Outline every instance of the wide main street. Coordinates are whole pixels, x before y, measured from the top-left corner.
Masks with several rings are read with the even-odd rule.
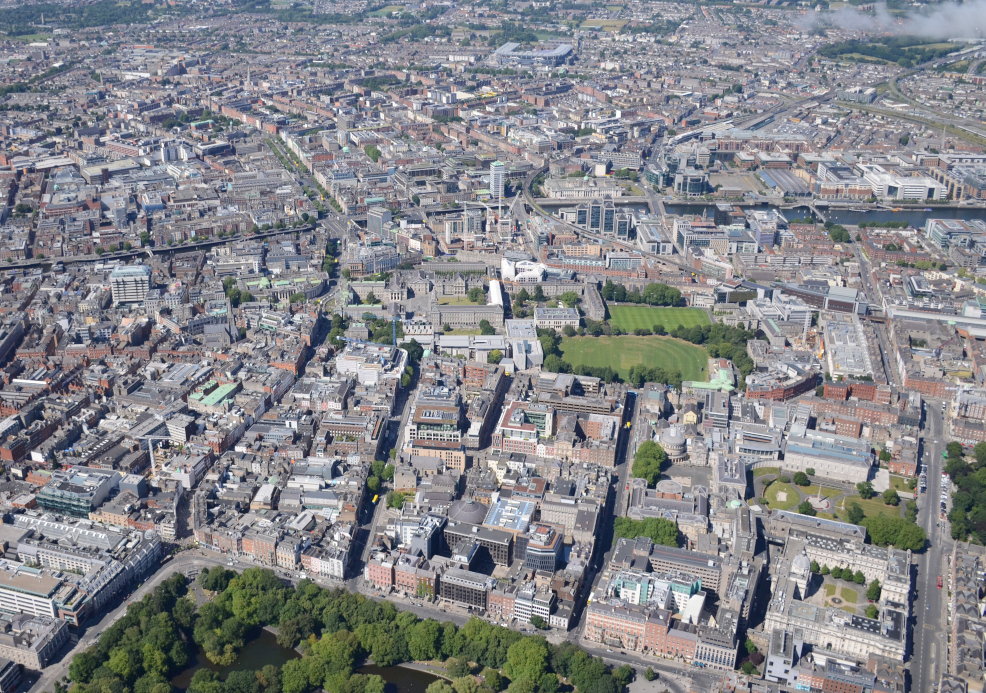
[[[939,520],[939,505],[938,498],[943,465],[942,454],[946,443],[944,416],[940,401],[928,400],[926,406],[921,459],[927,470],[928,488],[924,494],[919,494],[919,521],[929,537],[925,552],[915,555],[916,573],[914,577],[914,615],[911,664],[911,691],[930,691],[941,675],[947,659],[947,571],[942,561],[950,555],[950,540],[946,520]],[[939,589],[936,583],[940,575],[943,580],[943,588]]]

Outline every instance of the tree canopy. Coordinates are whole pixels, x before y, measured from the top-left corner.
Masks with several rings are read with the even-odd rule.
[[[642,292],[637,289],[627,290],[622,284],[614,284],[610,279],[602,287],[601,295],[605,300],[620,303],[633,303],[660,306],[679,306],[684,305],[681,292],[677,289],[665,284],[655,282],[646,286]]]
[[[661,518],[649,518],[642,520],[633,520],[627,517],[619,517],[614,520],[614,539],[623,538],[634,539],[641,536],[650,538],[654,543],[674,547],[678,547],[678,527],[674,521]]]
[[[957,489],[952,495],[952,508],[948,517],[951,527],[951,534],[954,539],[964,540],[971,535],[981,542],[986,540],[986,444],[980,443],[974,447],[971,460],[968,464],[962,456],[962,446],[954,441],[945,446],[948,458],[944,468]]]
[[[896,549],[919,551],[925,547],[926,537],[924,529],[914,523],[898,517],[890,517],[883,515],[878,515],[864,518],[860,524],[867,528],[871,543],[880,546],[893,545]]]
[[[434,693],[497,693],[507,687],[515,693],[557,693],[562,675],[581,693],[618,693],[633,674],[621,669],[611,672],[604,662],[568,642],[555,646],[539,636],[528,636],[473,617],[460,628],[450,622],[422,619],[386,601],[378,602],[342,589],[327,590],[305,579],[295,587],[286,586],[271,570],[251,568],[240,574],[218,567],[205,571],[199,581],[206,589],[218,588],[215,598],[199,607],[187,595],[186,577],[176,573],[139,601],[131,602],[125,615],[101,634],[99,640],[75,656],[68,670],[73,693],[171,693],[170,679],[188,666],[194,646],[201,646],[211,662],[228,664],[236,660],[241,648],[265,626],[277,626],[279,645],[290,648],[299,647],[303,656],[278,667],[268,665],[257,671],[232,672],[224,681],[207,668],[196,672],[188,688],[189,693],[309,693],[321,689],[334,693],[384,693],[383,678],[354,673],[367,658],[384,667],[415,660],[447,660],[453,682],[436,682]],[[483,687],[472,677],[472,662],[483,668]]]
[[[635,455],[632,470],[632,477],[646,479],[648,486],[653,487],[659,477],[666,459],[666,453],[660,445],[648,439],[639,446]]]

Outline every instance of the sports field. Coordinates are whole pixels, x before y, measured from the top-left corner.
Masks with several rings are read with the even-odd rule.
[[[710,320],[706,311],[696,308],[676,308],[620,305],[622,306],[609,306],[611,324],[620,328],[625,331],[630,332],[638,328],[646,328],[650,329],[657,324],[661,324],[669,331],[680,325],[687,327],[710,324]]]
[[[563,338],[560,347],[564,360],[573,366],[582,365],[597,367],[609,366],[617,370],[623,377],[627,376],[631,367],[637,364],[643,364],[649,367],[659,366],[667,371],[679,369],[684,380],[706,380],[705,369],[708,356],[705,349],[673,338],[650,336],[643,337],[633,336],[604,337],[588,337]]]
[[[589,19],[584,21],[580,28],[583,29],[601,29],[607,32],[616,32],[621,30],[628,22],[628,20]]]
[[[393,5],[389,5],[381,9],[370,13],[371,16],[384,17],[388,16],[393,13],[398,12],[403,12],[406,8],[405,6]]]

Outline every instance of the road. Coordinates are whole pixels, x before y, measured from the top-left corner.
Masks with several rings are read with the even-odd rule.
[[[374,507],[373,512],[367,522],[359,527],[354,543],[354,549],[358,550],[360,558],[359,564],[352,566],[349,570],[355,575],[346,581],[351,591],[355,591],[355,581],[362,573],[363,567],[368,559],[373,537],[377,534],[377,525],[386,513],[386,494],[389,483],[384,482],[379,491],[379,498]],[[412,382],[412,388],[398,388],[394,408],[389,418],[381,446],[381,456],[385,457],[391,449],[397,448],[400,455],[400,443],[407,416],[411,409],[409,405],[410,395],[415,384]],[[354,550],[353,555],[357,555]]]
[[[929,537],[929,546],[925,552],[915,555],[916,568],[913,636],[911,664],[911,691],[930,691],[932,684],[939,680],[947,651],[945,629],[947,625],[946,602],[947,590],[937,588],[937,578],[946,574],[942,567],[943,554],[951,548],[945,520],[939,522],[939,509],[940,481],[943,467],[942,456],[946,441],[943,411],[939,401],[927,400],[923,437],[923,462],[927,467],[928,492],[919,495],[919,521]]]

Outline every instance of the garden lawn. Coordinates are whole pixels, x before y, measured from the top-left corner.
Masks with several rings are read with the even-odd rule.
[[[655,324],[662,324],[669,332],[680,324],[686,327],[711,324],[706,310],[694,308],[678,308],[618,305],[609,307],[610,323],[627,332],[631,332],[638,328],[652,329]]]
[[[707,380],[705,369],[708,357],[705,349],[674,338],[651,336],[643,337],[633,336],[603,337],[589,337],[564,338],[559,346],[565,361],[574,366],[582,365],[592,367],[609,366],[617,370],[624,379],[633,365],[642,364],[650,367],[659,366],[667,371],[679,370],[684,380]]]
[[[901,517],[901,508],[906,501],[902,500],[900,505],[896,506],[891,506],[884,504],[880,494],[879,494],[868,500],[861,499],[858,495],[846,496],[844,502],[847,509],[850,503],[854,502],[858,503],[863,510],[866,517],[872,517],[878,515],[885,515],[891,517],[897,518]],[[841,503],[838,511],[842,517],[846,517],[848,510],[842,510]]]
[[[840,595],[842,599],[848,603],[854,604],[857,603],[858,597],[856,590],[852,588],[848,587],[842,587],[840,590]]]
[[[913,493],[913,491],[908,488],[908,480],[902,476],[890,475],[890,487],[898,491],[898,492]]]
[[[780,473],[780,468],[776,467],[765,467],[761,468],[758,468],[752,471],[753,478],[769,474],[774,474],[776,475]]]
[[[789,510],[797,507],[801,502],[801,497],[796,486],[778,481],[773,481],[763,493],[771,509]],[[778,495],[781,491],[787,494],[785,500],[779,502]]]

